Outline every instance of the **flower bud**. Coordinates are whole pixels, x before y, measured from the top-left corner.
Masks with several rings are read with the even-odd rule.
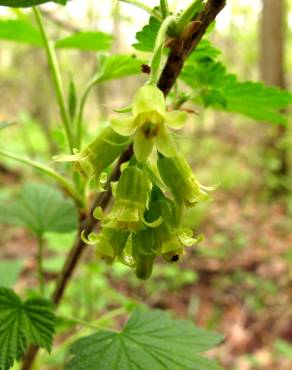
[[[132,256],[136,262],[135,271],[136,275],[139,279],[146,280],[151,276],[153,267],[154,260],[157,254],[158,250],[157,251],[158,245],[155,240],[154,229],[145,229],[147,230],[142,230],[132,235]]]
[[[171,158],[160,156],[157,163],[158,167],[161,177],[165,183],[170,189],[178,202],[180,203],[184,203],[186,206],[191,207],[201,201],[211,199],[206,191],[211,191],[215,189],[215,187],[205,187],[198,182],[193,173],[191,168],[188,164],[184,157],[180,152],[175,157]]]
[[[139,256],[136,261],[136,266],[135,271],[137,278],[141,279],[142,280],[146,280],[150,277],[152,273],[155,256]]]

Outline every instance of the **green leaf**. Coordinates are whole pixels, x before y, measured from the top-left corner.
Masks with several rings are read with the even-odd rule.
[[[265,86],[263,83],[250,81],[246,82],[240,82],[235,75],[227,73],[226,69],[223,64],[212,59],[210,54],[208,60],[195,57],[196,51],[187,63],[182,72],[180,78],[194,90],[194,94],[197,95],[195,102],[218,109],[241,114],[258,121],[269,122],[277,124],[287,124],[287,117],[280,112],[292,103],[292,94],[284,90],[278,88]]]
[[[76,49],[88,51],[108,51],[111,47],[113,39],[111,35],[101,32],[80,32],[71,36],[58,40],[55,44],[56,48]]]
[[[112,55],[114,56],[105,57],[102,61],[101,71],[100,72],[97,79],[97,82],[101,82],[118,79],[137,74],[141,73],[141,66],[143,63],[143,61],[133,56],[123,55]]]
[[[198,45],[195,50],[189,57],[187,61],[188,64],[192,64],[198,62],[206,62],[215,59],[220,55],[221,55],[221,51],[212,45],[211,42],[205,39],[202,39]]]
[[[3,260],[1,261],[0,262],[0,286],[3,287],[10,287],[14,284],[15,284],[18,278],[23,266],[23,264],[21,260]]]
[[[77,211],[74,203],[70,200],[65,199],[61,193],[53,188],[43,184],[27,184],[23,186],[20,195],[12,205],[0,205],[0,222],[3,224],[9,224],[26,227],[38,235],[42,235],[46,232],[51,232],[64,233],[72,231],[76,229],[78,225]]]
[[[160,370],[186,370],[190,369],[199,370],[220,370],[219,366],[209,360],[198,355],[198,353],[205,351],[216,345],[222,340],[222,336],[196,327],[191,322],[180,320],[174,320],[170,318],[169,314],[158,310],[147,311],[142,309],[136,309],[121,332],[117,332],[102,331],[81,339],[74,343],[71,349],[73,357],[68,365],[68,369],[79,370],[86,368],[86,370],[141,370],[147,369]]]
[[[149,19],[149,23],[143,27],[143,29],[136,34],[137,43],[133,44],[133,46],[136,50],[148,52],[152,52],[154,48],[157,35],[161,25],[161,22],[154,17],[152,15]]]
[[[55,317],[53,311],[53,307],[50,301],[40,298],[29,299],[24,302],[10,289],[6,288],[0,288],[0,341],[1,345],[0,358],[0,370],[8,370],[13,364],[15,360],[19,361],[30,344],[33,344],[50,351],[52,346],[55,324]]]
[[[0,20],[0,39],[21,43],[24,43],[35,46],[42,46],[43,44],[42,38],[39,32],[32,24],[27,21],[14,19],[14,20]]]
[[[30,7],[34,6],[39,5],[50,2],[54,2],[58,4],[65,5],[70,0],[0,0],[0,6],[5,6],[10,7],[21,8]]]

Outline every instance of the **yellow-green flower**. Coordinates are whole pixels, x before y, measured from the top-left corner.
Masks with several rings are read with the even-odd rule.
[[[151,222],[153,218],[158,216],[162,217],[163,221],[159,226],[152,231],[154,235],[156,246],[156,250],[163,256],[171,254],[179,255],[180,254],[184,254],[184,247],[189,247],[199,242],[201,238],[193,238],[193,233],[191,229],[181,227],[181,219],[182,209],[171,200],[165,197],[164,195],[158,187],[154,187],[152,191],[151,200],[149,209],[146,213],[146,219]]]
[[[134,135],[134,150],[135,156],[140,163],[146,160],[155,146],[160,153],[167,157],[175,156],[177,152],[175,143],[167,127],[175,129],[180,129],[185,123],[187,116],[187,112],[177,111],[167,112],[165,99],[163,94],[160,89],[152,85],[145,85],[139,89],[133,99],[132,116],[120,118],[112,118],[111,123],[112,127],[118,134],[126,136]]]
[[[200,184],[193,173],[191,168],[181,153],[177,153],[176,157],[168,158],[160,156],[157,162],[158,167],[161,177],[166,185],[168,186],[178,202],[180,203],[184,203],[186,206],[191,207],[197,204],[198,202],[211,199],[208,192],[216,189],[216,187],[206,187]]]
[[[144,219],[144,214],[147,207],[150,189],[149,182],[143,171],[139,168],[135,166],[130,166],[125,168],[121,175],[116,189],[115,200],[112,211],[107,215],[103,215],[99,206],[94,212],[94,217],[103,221],[103,227],[115,229],[119,229],[131,231],[134,231],[145,228],[145,225],[152,227],[157,227],[162,221],[161,217],[153,223],[149,223]]]
[[[89,179],[94,177],[98,181],[102,171],[115,161],[123,151],[129,144],[129,140],[125,139],[125,137],[118,134],[110,127],[106,127],[97,137],[96,139],[86,146],[79,152],[74,150],[75,155],[59,155],[52,158],[56,161],[75,162],[74,165],[76,171],[81,173],[81,174]]]

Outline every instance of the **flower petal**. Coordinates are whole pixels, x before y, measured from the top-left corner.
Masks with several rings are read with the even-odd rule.
[[[165,116],[165,124],[173,129],[181,129],[185,124],[188,116],[186,112],[182,111],[171,111],[173,112],[169,112],[165,113],[164,118]]]
[[[129,136],[133,135],[136,129],[136,124],[135,120],[133,116],[129,116],[131,117],[124,117],[120,118],[116,117],[111,118],[111,125],[114,131],[123,136]]]
[[[175,142],[173,138],[168,130],[165,126],[166,125],[161,125],[159,129],[158,135],[155,138],[157,150],[163,155],[166,157],[173,157],[177,155],[177,150]]]
[[[151,111],[157,112],[163,116],[166,112],[166,105],[164,96],[161,90],[155,86],[149,85],[145,85],[139,89],[134,97],[133,102],[133,111],[134,117],[141,113],[153,112]]]
[[[148,222],[146,221],[144,216],[142,216],[142,220],[145,225],[151,228],[155,228],[161,225],[163,222],[164,221],[162,217],[160,216],[155,220],[152,222]]]
[[[99,207],[96,207],[93,212],[93,215],[95,219],[99,220],[103,220],[104,216],[104,214],[102,209],[99,205]]]
[[[134,140],[134,145],[133,147],[135,156],[138,162],[142,162],[146,161],[149,156],[150,155],[154,145],[154,139],[152,138],[146,138],[144,134],[141,129],[138,129],[135,135]]]
[[[85,230],[83,230],[80,237],[81,237],[82,242],[88,245],[96,245],[99,240],[99,237],[94,233],[90,233],[87,238],[85,235]]]
[[[187,228],[180,228],[178,231],[178,236],[181,243],[185,246],[189,247],[200,242],[204,239],[203,235],[199,235],[197,238],[193,238],[193,232],[191,229]]]
[[[104,239],[101,239],[96,245],[96,252],[98,256],[100,255],[104,256],[108,256],[109,257],[114,258],[114,252],[112,247],[108,241]]]

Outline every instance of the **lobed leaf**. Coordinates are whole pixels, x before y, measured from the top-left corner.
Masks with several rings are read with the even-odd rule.
[[[52,346],[55,324],[55,317],[53,311],[53,307],[50,301],[40,298],[29,299],[24,302],[15,294],[13,290],[6,288],[0,288],[0,370],[7,370],[12,367],[15,360],[19,361],[30,344],[36,345],[50,351]]]
[[[216,345],[223,339],[221,335],[209,332],[203,329],[196,327],[190,322],[182,320],[173,320],[167,313],[157,310],[150,310],[136,309],[121,332],[117,333],[114,332],[102,331],[78,340],[72,347],[71,350],[73,357],[68,365],[68,369],[79,370],[86,368],[88,370],[141,370],[145,369],[162,370],[186,370],[190,369],[199,370],[217,370],[222,369],[211,361],[200,356],[198,354],[211,348]]]
[[[9,224],[26,227],[38,235],[51,231],[51,232],[64,233],[76,230],[78,223],[77,211],[73,201],[65,199],[61,193],[53,188],[43,184],[35,184],[33,183],[24,185],[18,198],[12,205],[0,205],[0,222],[3,224]]]
[[[143,29],[136,34],[137,44],[136,42],[133,46],[136,50],[148,52],[152,52],[154,48],[157,35],[161,25],[161,22],[154,17],[152,15],[149,19],[149,23],[143,27]]]
[[[193,89],[196,96],[195,101],[200,104],[220,110],[224,110],[230,112],[239,113],[255,120],[274,123],[275,124],[287,124],[287,118],[281,111],[289,106],[292,102],[292,93],[275,87],[269,87],[260,82],[255,82],[251,81],[243,82],[238,81],[236,75],[229,74],[223,64],[214,60],[215,56],[212,57],[209,49],[209,59],[196,57],[196,51],[187,62],[181,74],[180,78],[189,86]]]

